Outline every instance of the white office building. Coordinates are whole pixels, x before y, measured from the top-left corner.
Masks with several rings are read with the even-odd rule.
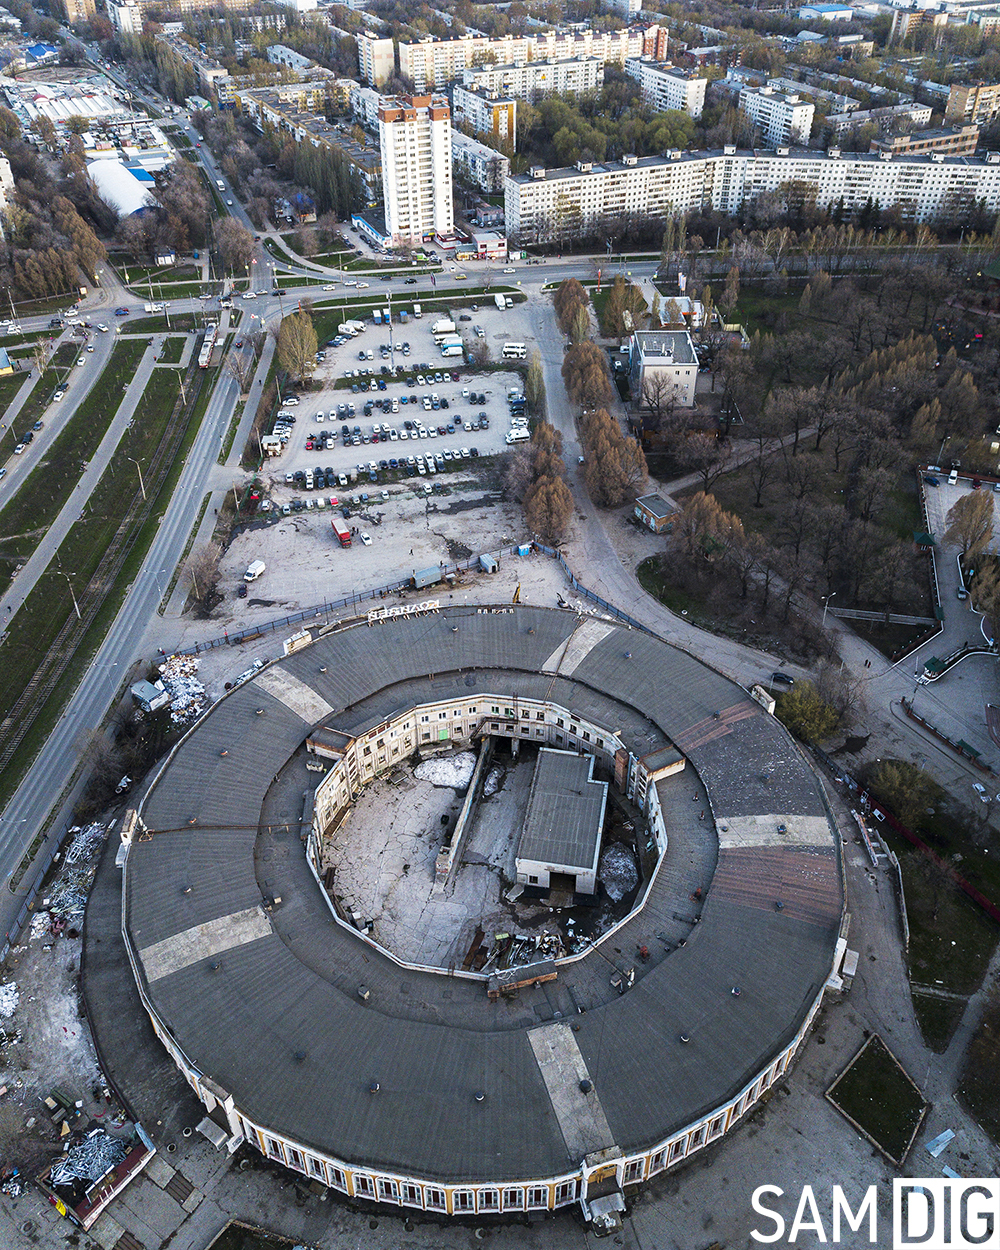
[[[391,37],[380,37],[370,32],[364,32],[356,37],[358,49],[359,67],[363,79],[373,87],[381,87],[393,74],[395,67],[394,45]]]
[[[630,58],[625,65],[626,73],[639,83],[644,104],[655,111],[678,110],[684,111],[692,118],[700,117],[704,107],[707,84],[707,79],[693,70],[686,69],[667,63],[657,63],[651,58]]]
[[[452,192],[451,111],[446,97],[425,95],[410,97],[384,97],[378,113],[378,124],[382,165],[386,230],[394,245],[416,245],[430,237],[451,238],[454,228]]]
[[[564,60],[531,61],[523,65],[485,65],[462,71],[462,85],[468,89],[506,95],[531,102],[550,94],[579,94],[596,90],[604,85],[604,63],[595,57]]]
[[[686,330],[676,331],[635,331],[629,341],[629,372],[631,395],[638,406],[648,406],[648,387],[665,388],[665,393],[659,396],[661,402],[669,397],[677,407],[688,408],[694,407],[698,368],[698,363],[690,335]]]
[[[814,114],[814,104],[803,101],[798,95],[779,93],[769,86],[759,88],[746,87],[740,92],[739,101],[740,112],[760,130],[763,143],[771,148],[791,144],[808,145]]]
[[[583,162],[566,169],[533,168],[526,174],[509,176],[505,185],[505,221],[509,240],[516,244],[566,240],[600,230],[603,223],[640,218],[660,219],[709,209],[734,215],[764,193],[785,197],[790,212],[810,204],[825,212],[838,206],[847,218],[869,206],[898,209],[905,220],[921,223],[961,223],[972,210],[995,214],[1000,210],[1000,153],[990,153],[982,160],[938,154],[898,157],[885,153],[800,152],[787,149],[743,151],[732,147],[719,152],[672,152],[663,157],[623,157],[622,161],[595,165]]]

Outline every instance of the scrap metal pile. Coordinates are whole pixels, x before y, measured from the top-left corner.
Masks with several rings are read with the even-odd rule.
[[[103,1128],[95,1128],[87,1133],[80,1143],[70,1148],[63,1157],[52,1165],[49,1175],[49,1185],[63,1193],[68,1190],[74,1206],[80,1201],[90,1186],[123,1161],[128,1156],[128,1147],[125,1142],[108,1134]]]
[[[70,830],[70,840],[64,855],[63,868],[42,905],[49,914],[48,925],[39,925],[37,933],[33,918],[31,937],[37,936],[47,928],[53,933],[58,934],[68,927],[77,930],[81,927],[87,898],[94,878],[98,853],[102,847],[110,825],[97,822]]]
[[[480,966],[484,969],[492,965],[501,970],[532,964],[542,960],[549,960],[561,958],[567,953],[559,934],[543,932],[534,935],[513,935],[505,933],[497,933],[485,959]]]
[[[199,716],[208,702],[204,686],[196,677],[199,661],[196,657],[181,655],[170,655],[158,668],[164,686],[171,697],[170,716],[174,724],[182,725],[191,723]]]

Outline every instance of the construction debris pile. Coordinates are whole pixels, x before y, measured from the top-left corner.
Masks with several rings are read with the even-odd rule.
[[[57,935],[67,929],[78,931],[82,925],[86,902],[95,874],[97,857],[111,826],[96,822],[82,827],[74,827],[69,832],[71,838],[64,854],[63,868],[47,897],[42,901],[42,907],[48,914],[47,924],[39,919],[45,914],[41,911],[32,920],[31,938],[39,936],[47,930]]]
[[[53,1164],[49,1176],[49,1182],[54,1187],[68,1187],[75,1192],[85,1190],[88,1185],[98,1180],[127,1157],[128,1149],[125,1142],[108,1134],[103,1128],[98,1127],[90,1131],[79,1144],[69,1149],[63,1157]],[[85,1182],[81,1189],[79,1183]]]
[[[185,655],[170,655],[159,667],[162,682],[170,697],[170,716],[173,724],[184,725],[193,722],[201,713],[207,703],[205,687],[196,677],[199,664],[199,658]]]
[[[13,1016],[17,1008],[20,996],[17,984],[13,981],[0,984],[0,1019],[8,1019]]]
[[[518,967],[542,961],[561,958],[567,954],[560,935],[543,931],[532,935],[495,933],[493,943],[477,970],[482,970],[492,966],[499,970]]]

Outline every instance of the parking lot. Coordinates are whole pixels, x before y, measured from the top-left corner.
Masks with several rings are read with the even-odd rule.
[[[519,373],[479,373],[460,358],[442,358],[429,330],[437,316],[426,317],[392,328],[392,352],[387,327],[368,323],[365,329],[339,346],[328,346],[314,376],[325,389],[300,395],[280,409],[295,419],[281,456],[272,459],[267,466],[270,475],[292,495],[301,496],[305,485],[285,478],[313,470],[313,490],[320,491],[356,483],[381,484],[418,475],[432,477],[479,457],[494,455],[507,449],[506,436],[510,426],[507,393],[522,388]],[[467,343],[474,341],[476,323],[486,331],[484,320],[459,324]],[[350,372],[350,386],[333,387]],[[417,474],[421,456],[425,474]],[[316,469],[324,472],[322,489]],[[472,317],[487,317],[482,308]],[[326,485],[331,472],[338,480]]]

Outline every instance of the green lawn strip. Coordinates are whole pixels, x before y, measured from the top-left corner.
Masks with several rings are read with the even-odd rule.
[[[163,485],[158,492],[149,516],[137,533],[130,550],[101,607],[61,679],[57,688],[45,703],[0,777],[0,809],[8,802],[55,724],[114,619],[159,527],[160,522],[175,489],[187,456],[200,428],[214,385],[207,379],[195,404],[188,425]],[[64,579],[48,577],[34,589],[52,582],[48,603],[49,611],[59,608],[66,598]],[[179,386],[179,375],[165,372],[160,376],[173,380],[175,393]],[[123,491],[119,494],[125,499],[122,516],[132,498],[132,493]],[[35,649],[36,662],[44,656],[43,647]],[[177,579],[175,574],[165,594]],[[147,439],[147,446],[156,446],[153,441]],[[60,627],[68,614],[63,612]],[[164,422],[156,422],[161,432]],[[61,560],[65,544],[60,550]],[[57,579],[61,587],[53,585]]]
[[[678,615],[684,615],[689,622],[702,628],[713,628],[713,621],[706,603],[685,589],[673,586],[666,580],[658,556],[652,556],[640,563],[636,571],[640,585],[650,594]],[[710,592],[711,585],[705,589]]]
[[[966,1052],[964,1066],[957,1084],[956,1095],[959,1102],[968,1109],[995,1144],[1000,1143],[1000,1083],[997,1079],[997,1073],[1000,1068],[1000,995],[994,990],[987,1001],[982,1017]]]
[[[878,832],[897,855],[900,863],[910,938],[907,960],[910,979],[918,985],[969,996],[979,987],[1000,936],[1000,929],[937,865],[919,850],[882,826]],[[971,866],[961,857],[955,868],[964,873]],[[977,887],[988,894],[990,885],[978,881]],[[929,841],[927,832],[920,835]],[[955,853],[946,857],[954,861]]]
[[[17,429],[26,430],[38,420],[51,401],[53,393],[57,387],[70,373],[80,349],[78,343],[68,342],[59,346],[47,365],[45,375],[34,382],[32,392],[25,402],[16,420]]]
[[[166,333],[180,331],[189,331],[202,328],[201,324],[196,326],[196,314],[192,312],[171,315],[168,323],[165,315],[154,315],[141,317],[125,322],[122,330],[122,334],[139,333],[147,334]]]
[[[285,290],[305,285],[310,286],[320,286],[331,283],[330,277],[320,275],[308,276],[298,274],[294,275],[278,275],[277,284],[280,289]]]
[[[110,462],[88,501],[83,518],[72,527],[58,550],[57,560],[64,573],[70,576],[78,602],[84,598],[87,587],[133,502],[138,486],[136,467],[125,458],[130,455],[144,467],[161,439],[180,385],[177,372],[165,371],[152,375],[139,406],[131,429],[124,435],[116,457]],[[57,561],[53,561],[11,621],[5,652],[5,663],[0,678],[0,711],[5,717],[46,656],[73,609],[65,578],[57,573]]]
[[[116,344],[107,366],[89,394],[81,403],[42,460],[24,480],[19,490],[0,510],[0,554],[7,566],[0,585],[8,585],[14,566],[32,553],[40,539],[59,514],[79,480],[82,469],[95,453],[121,403],[123,387],[132,377],[144,351],[142,344],[131,342]]]
[[[826,1093],[828,1100],[857,1127],[894,1163],[901,1164],[928,1108],[918,1088],[878,1036],[873,1034]]]
[[[15,308],[17,317],[22,318],[60,312],[77,302],[80,297],[78,292],[74,291],[51,297],[35,300],[16,301]]]
[[[0,422],[3,422],[3,414],[16,396],[28,376],[27,371],[20,371],[0,377]]]
[[[942,998],[911,988],[911,998],[924,1042],[935,1053],[944,1053],[966,1010],[968,1000]]]
[[[0,335],[0,345],[8,350],[8,354],[15,354],[21,347],[33,345],[40,341],[47,339],[53,334],[48,328],[14,335]]]
[[[182,358],[187,338],[180,336],[167,338],[164,343],[159,358],[160,364],[179,364]]]
[[[112,262],[123,280],[131,287],[139,288],[151,281],[155,284],[177,282],[198,276],[198,268],[193,264],[157,267],[142,266],[123,260],[116,260]]]
[[[783,295],[772,295],[753,289],[742,289],[731,322],[742,324],[750,335],[759,330],[763,333],[773,329],[775,316],[785,312],[792,321],[799,320],[798,306],[802,293],[798,291]]]
[[[262,386],[257,411],[245,444],[241,452],[241,467],[248,469],[256,469],[260,459],[260,450],[252,427],[257,427],[261,433],[273,429],[274,420],[280,408],[281,387],[276,385],[281,370],[277,354],[275,352]],[[271,412],[262,418],[261,412],[270,402]],[[275,387],[273,401],[271,400],[273,384]],[[225,463],[225,457],[220,456],[220,463]],[[235,438],[236,429],[231,432]]]

